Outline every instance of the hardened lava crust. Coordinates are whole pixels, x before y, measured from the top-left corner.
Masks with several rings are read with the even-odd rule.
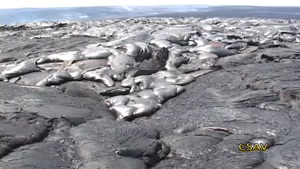
[[[4,24],[0,28],[0,168],[7,169],[236,169],[300,169],[300,21],[293,20],[245,18],[152,18],[123,19],[77,22],[40,22],[9,26]]]

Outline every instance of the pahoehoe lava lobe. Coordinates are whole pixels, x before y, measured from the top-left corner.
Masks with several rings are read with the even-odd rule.
[[[0,168],[17,169],[21,168],[32,169],[38,168],[103,169],[241,169],[247,168],[260,169],[283,168],[300,169],[298,147],[299,142],[300,80],[299,72],[300,66],[300,21],[294,20],[243,18],[186,18],[143,18],[61,23],[49,22],[40,22],[9,26],[0,26]],[[238,147],[240,143],[259,144],[267,144],[267,151],[241,152]]]
[[[82,168],[88,168],[91,166],[103,168],[109,168],[113,169],[115,165],[121,167],[125,161],[127,161],[126,168],[135,168],[135,165],[145,168],[148,166],[152,166],[168,155],[169,151],[170,151],[168,146],[162,141],[158,140],[159,136],[156,130],[149,129],[145,129],[141,126],[136,125],[128,122],[120,122],[104,119],[94,120],[78,126],[70,130],[70,136],[76,143],[78,147],[74,147],[77,151],[78,158],[83,162]],[[114,161],[114,165],[111,161],[105,162],[109,158],[117,158],[120,160]]]

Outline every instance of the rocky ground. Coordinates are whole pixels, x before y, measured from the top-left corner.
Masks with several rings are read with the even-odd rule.
[[[220,18],[155,18],[147,19],[136,19],[58,23],[42,22],[0,27],[0,157],[0,169],[122,169],[255,169],[300,169],[300,97],[300,22],[296,20]],[[265,151],[243,152],[239,150],[239,143],[267,143],[269,148]]]

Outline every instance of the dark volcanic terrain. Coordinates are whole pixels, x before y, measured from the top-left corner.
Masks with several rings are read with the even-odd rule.
[[[54,22],[41,22],[10,26],[0,26],[0,169],[198,169],[300,169],[300,21],[294,20],[243,18],[176,18],[138,18],[134,19],[58,23]],[[267,151],[241,151],[238,146],[242,143],[256,144],[261,143],[268,146]]]

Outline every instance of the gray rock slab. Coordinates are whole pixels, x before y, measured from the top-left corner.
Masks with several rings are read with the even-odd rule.
[[[41,116],[48,118],[57,118],[64,117],[75,123],[81,123],[88,119],[106,117],[114,120],[114,115],[108,111],[105,105],[98,101],[88,98],[82,98],[67,96],[57,89],[53,88],[42,87],[28,86],[12,84],[4,83],[0,83],[0,98],[4,106],[9,107],[21,109],[27,112],[37,113],[40,117]]]
[[[131,164],[140,163],[135,160],[139,159],[148,165],[152,165],[156,163],[163,158],[168,154],[168,147],[166,147],[164,143],[158,140],[158,135],[157,131],[130,123],[123,121],[113,121],[105,119],[96,119],[98,120],[93,120],[73,128],[70,131],[70,136],[76,144],[75,148],[77,153],[79,157],[84,163],[90,163],[85,165],[91,165],[95,167],[102,167],[108,165],[110,165],[106,167],[111,168],[115,165],[121,167],[124,161],[130,161],[131,158],[133,158]],[[114,165],[108,161],[103,164],[99,161],[103,161],[106,157],[114,158],[118,157],[119,156],[120,160],[116,160]],[[133,165],[132,168],[136,168]]]
[[[61,144],[52,142],[47,142],[45,143],[36,143],[38,144],[24,146],[16,150],[12,153],[7,156],[6,156],[0,160],[0,168],[15,169],[42,169],[40,168],[47,169],[63,169],[70,168],[72,167],[71,163],[71,159],[69,159],[66,152],[67,148],[67,147]]]
[[[17,112],[17,113],[6,115],[8,116],[2,116],[2,119],[0,121],[0,156],[2,157],[13,151],[14,149],[24,145],[31,144],[42,141],[47,136],[51,126],[51,122],[49,121],[45,118],[40,117],[36,115],[24,112]]]

